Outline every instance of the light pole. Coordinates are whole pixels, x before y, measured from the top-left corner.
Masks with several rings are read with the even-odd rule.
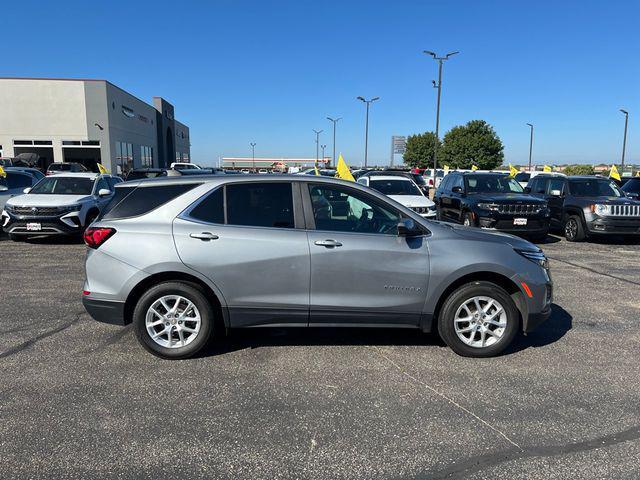
[[[321,144],[322,156],[321,158],[322,160],[324,166],[325,155],[325,152],[326,144],[322,145]]]
[[[380,97],[375,97],[369,100],[367,100],[363,97],[360,96],[356,98],[366,104],[366,112],[365,135],[365,148],[364,167],[367,168],[368,156],[368,132],[369,116],[369,112],[370,104],[375,101],[379,100]]]
[[[316,158],[315,165],[317,168],[319,153],[319,135],[324,131],[322,130],[314,130],[316,129],[312,130],[315,132],[316,136],[316,141],[315,139],[316,147]]]
[[[534,125],[530,123],[525,124],[530,127],[530,139],[529,152],[529,156],[528,171],[531,172],[532,164],[532,153],[533,137]]]
[[[336,124],[340,119],[341,121],[342,117],[335,118],[327,117],[326,118],[333,123],[333,148],[332,163],[335,167],[336,156],[335,158],[336,152]]]
[[[424,53],[432,56],[434,60],[438,61],[438,82],[432,81],[433,87],[438,90],[437,97],[436,126],[435,134],[436,138],[434,149],[434,162],[433,175],[434,187],[435,183],[437,164],[437,156],[439,140],[439,123],[440,109],[442,85],[442,74],[443,62],[452,56],[459,53],[458,51],[448,53],[443,57],[439,57],[434,52],[425,50]]]
[[[251,142],[250,145],[252,149],[252,167],[255,173],[255,148],[256,144],[255,142]]]
[[[622,175],[624,171],[625,156],[626,146],[627,133],[628,123],[628,111],[624,110],[625,109],[620,109],[620,113],[621,111],[625,116],[625,124],[624,128],[623,145],[622,151],[621,166],[621,170],[620,174]]]

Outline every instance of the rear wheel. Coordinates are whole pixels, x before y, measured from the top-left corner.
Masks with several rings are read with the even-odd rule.
[[[141,296],[136,305],[133,315],[134,330],[138,339],[142,346],[155,355],[166,359],[183,359],[193,356],[205,346],[213,332],[214,324],[214,312],[212,306],[202,292],[193,285],[185,282],[165,282],[151,288]]]
[[[574,242],[578,242],[583,241],[586,237],[584,226],[580,217],[576,215],[573,215],[568,217],[565,223],[564,230],[565,237],[567,241]]]
[[[502,287],[490,282],[480,281],[464,285],[453,292],[446,300],[441,310],[438,321],[438,327],[440,335],[450,348],[459,355],[471,357],[488,357],[497,355],[510,345],[517,332],[519,325],[519,316],[517,308],[508,293]]]
[[[473,214],[470,212],[466,212],[463,217],[463,225],[472,227],[476,226]]]

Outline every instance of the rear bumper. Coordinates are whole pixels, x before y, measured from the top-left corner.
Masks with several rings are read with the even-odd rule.
[[[91,299],[83,295],[82,302],[85,309],[94,320],[105,323],[123,326],[126,325],[124,314],[124,309],[125,303],[121,302]]]

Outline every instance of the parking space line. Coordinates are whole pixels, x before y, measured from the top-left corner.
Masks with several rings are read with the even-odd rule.
[[[556,261],[578,268],[580,268],[591,272],[597,274],[634,285],[640,286],[640,282],[637,282],[624,278],[598,271],[592,268],[577,264],[564,260],[559,259],[555,257],[549,256],[547,254],[547,258]]]
[[[451,398],[410,374],[391,358],[383,353],[379,347],[371,346],[370,348],[374,350],[382,357],[394,366],[404,375],[416,383],[421,385],[471,416],[501,436],[512,445],[516,447],[519,451],[523,451],[522,447],[519,445],[503,432],[499,429],[480,417],[476,414],[465,407],[461,405]]]

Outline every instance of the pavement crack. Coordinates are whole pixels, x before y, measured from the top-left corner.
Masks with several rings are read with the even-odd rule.
[[[530,458],[543,458],[595,450],[601,448],[606,448],[617,444],[640,439],[640,424],[623,431],[588,440],[560,445],[538,446],[527,447],[519,450],[513,449],[472,457],[457,463],[455,467],[419,475],[413,478],[422,479],[460,479],[465,478],[481,470],[493,467],[505,462]]]
[[[77,313],[73,319],[51,330],[42,333],[31,338],[20,344],[10,348],[4,352],[0,352],[0,359],[9,357],[25,350],[31,347],[38,342],[44,339],[61,332],[67,329],[80,321],[81,313]]]
[[[578,268],[586,270],[596,274],[604,276],[623,282],[638,286],[640,286],[640,282],[638,282],[606,273],[598,271],[592,268],[581,265],[554,257],[548,255],[547,258]]]
[[[509,443],[515,447],[518,451],[522,451],[522,448],[514,441],[502,431],[479,416],[467,408],[459,404],[453,399],[410,374],[396,362],[385,354],[377,347],[369,347],[372,348],[381,356],[394,366],[404,375],[416,383],[421,385],[450,403],[459,409],[471,416],[484,425],[499,435]]]

